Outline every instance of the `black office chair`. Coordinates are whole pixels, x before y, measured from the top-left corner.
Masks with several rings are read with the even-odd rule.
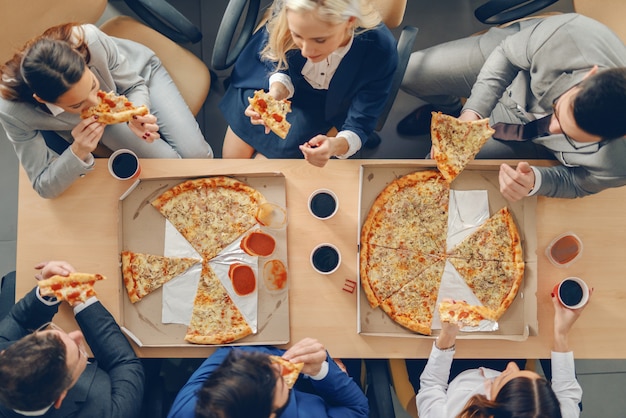
[[[557,2],[559,0],[490,0],[477,8],[474,13],[476,18],[481,22],[487,24],[500,25],[526,17]]]
[[[252,35],[259,25],[259,21],[263,22],[263,17],[259,18],[260,0],[230,0],[224,14],[218,30],[211,62],[211,67],[215,70],[225,70],[232,66]],[[394,75],[390,92],[383,111],[379,117],[374,131],[369,138],[366,144],[368,148],[373,148],[380,144],[381,140],[378,134],[382,129],[399,90],[413,47],[419,29],[411,26],[404,26],[397,43],[398,59],[398,65]],[[381,0],[379,7],[384,22],[390,29],[400,25],[407,1],[398,1],[396,5],[388,0]],[[236,35],[237,38],[233,46]]]
[[[175,8],[166,1],[142,0],[125,0],[125,2],[131,9],[135,13],[152,28],[174,41],[178,43],[198,43],[202,38],[202,34],[199,28],[191,22]]]

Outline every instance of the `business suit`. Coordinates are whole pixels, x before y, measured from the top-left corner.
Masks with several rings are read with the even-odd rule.
[[[287,117],[292,126],[286,140],[280,139],[272,133],[265,135],[263,126],[253,126],[243,112],[248,105],[247,97],[251,97],[254,91],[260,89],[269,90],[269,77],[274,71],[274,63],[260,60],[259,53],[267,42],[268,33],[265,28],[256,32],[237,60],[232,73],[230,86],[220,104],[221,111],[235,134],[265,156],[271,158],[304,158],[298,147],[318,134],[326,134],[331,127],[356,133],[363,145],[373,130],[386,102],[397,63],[395,40],[385,25],[381,24],[373,29],[355,34],[352,45],[340,63],[330,83],[328,90],[316,90],[308,83],[302,74],[302,70],[307,60],[301,55],[300,50],[292,50],[287,53],[288,68],[285,72],[291,79],[294,86],[294,95],[291,99],[292,111]]]
[[[447,43],[413,54],[403,84],[403,89],[445,109],[452,109],[459,104],[458,97],[469,97],[462,110],[470,109],[484,117],[489,117],[492,124],[499,122],[524,124],[541,116],[552,113],[552,105],[562,94],[576,85],[596,64],[600,70],[626,66],[626,48],[619,38],[605,26],[589,18],[574,13],[551,16],[543,19],[532,19],[514,24],[507,28],[492,28],[486,34]],[[490,139],[477,158],[545,158],[545,151],[564,165],[555,167],[535,167],[541,172],[542,182],[537,194],[554,197],[581,197],[609,187],[616,187],[626,184],[626,138],[617,138],[602,142],[599,146],[574,149],[561,134],[538,138],[526,143],[514,143]]]
[[[325,417],[348,418],[367,417],[369,409],[367,399],[355,382],[328,357],[329,369],[327,376],[321,380],[314,380],[305,375],[301,375],[296,384],[289,394],[290,398],[286,410],[281,414],[281,418],[321,418]],[[194,412],[197,400],[197,393],[201,388],[204,382],[223,361],[231,350],[258,351],[269,354],[282,355],[285,351],[274,347],[258,346],[244,347],[222,347],[215,351],[193,374],[178,394],[169,413],[167,418],[191,418],[195,416]],[[299,389],[300,384],[306,384],[314,390],[311,392],[305,392]]]
[[[50,408],[42,417],[133,418],[139,416],[143,396],[144,374],[142,365],[111,315],[97,300],[78,313],[76,319],[94,355],[95,361],[88,365],[63,401],[60,409]],[[35,288],[14,305],[10,312],[0,323],[0,350],[5,349],[13,343],[52,319],[58,310],[59,304],[46,305],[37,296]],[[24,416],[0,405],[0,417],[20,417]]]
[[[140,44],[128,40],[109,37],[93,25],[81,25],[91,58],[88,66],[100,83],[100,89],[126,95],[135,106],[146,105],[158,119],[159,131],[162,138],[149,144],[137,136],[124,124],[110,125],[105,128],[101,143],[113,150],[124,148],[132,149],[140,158],[204,158],[212,156],[212,150],[204,138],[196,121],[170,77],[153,51]],[[70,132],[81,120],[79,115],[65,112],[55,115],[44,105],[12,101],[0,98],[0,121],[35,189],[42,196],[48,198],[56,197],[69,187],[72,183],[92,170],[94,166],[82,162],[68,149],[59,154],[48,148],[42,135],[41,131],[53,131],[69,143],[74,142]]]

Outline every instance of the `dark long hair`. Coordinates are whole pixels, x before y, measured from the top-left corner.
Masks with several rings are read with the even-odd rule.
[[[0,68],[0,96],[7,100],[37,103],[33,96],[35,94],[45,101],[53,103],[76,83],[80,80],[90,59],[89,51],[85,42],[82,28],[73,23],[68,23],[50,28],[41,35],[29,41],[15,53],[13,57]]]
[[[67,365],[67,348],[58,333],[33,333],[16,342],[0,354],[0,402],[7,407],[23,411],[34,411],[42,409],[50,405],[56,401],[64,390],[68,389],[72,381],[72,377]]]
[[[585,79],[579,85],[580,89],[573,101],[573,115],[579,127],[589,134],[596,135],[607,139],[620,137],[626,134],[626,67],[620,67],[601,71],[596,74]]]
[[[221,364],[204,383],[198,394],[195,413],[197,418],[268,418],[273,411],[274,394],[278,377],[273,369],[268,355],[260,352],[250,352],[234,349],[227,356]]]
[[[550,385],[545,378],[531,379],[527,377],[517,377],[512,379],[502,387],[493,401],[488,400],[484,395],[474,395],[467,403],[457,418],[562,418],[560,404]]]

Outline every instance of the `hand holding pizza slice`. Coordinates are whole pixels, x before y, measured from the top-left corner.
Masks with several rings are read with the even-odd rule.
[[[259,114],[265,125],[281,138],[285,139],[290,129],[291,125],[286,119],[287,113],[291,112],[291,103],[287,100],[278,100],[263,90],[257,90],[252,98],[247,98],[253,110]]]
[[[72,306],[85,301],[89,298],[96,295],[94,288],[95,282],[106,278],[99,274],[93,274],[72,272],[67,276],[55,275],[47,279],[41,280],[38,283],[40,294],[43,296],[53,296],[60,300],[65,300]]]
[[[123,95],[119,95],[112,91],[107,93],[101,90],[97,92],[98,103],[90,108],[84,109],[81,113],[81,118],[84,119],[94,116],[98,116],[98,122],[105,124],[112,124],[123,123],[131,121],[134,116],[146,116],[149,112],[148,108],[144,105],[136,107]]]
[[[304,363],[293,363],[279,356],[275,355],[270,355],[270,360],[273,364],[277,364],[281,366],[281,375],[289,389],[293,387],[296,382],[299,375],[302,370]]]

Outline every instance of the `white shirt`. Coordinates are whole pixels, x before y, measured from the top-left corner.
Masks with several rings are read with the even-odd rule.
[[[486,395],[485,380],[498,376],[502,372],[484,368],[468,370],[460,374],[448,385],[448,380],[453,357],[454,351],[441,351],[433,345],[428,362],[420,378],[420,390],[416,398],[417,407],[420,418],[437,418],[456,417],[462,410],[470,398],[477,394]],[[575,366],[572,352],[563,353],[551,352],[552,366],[552,388],[560,402],[562,417],[567,418],[580,417],[580,410],[578,405],[582,398],[582,389],[576,379],[575,374]]]
[[[305,79],[314,89],[323,90],[328,90],[331,80],[343,58],[351,48],[353,41],[353,36],[345,46],[339,48],[329,55],[325,60],[315,63],[308,59],[302,69],[301,73]],[[349,148],[346,154],[335,156],[340,159],[345,159],[355,154],[362,146],[361,140],[357,134],[348,130],[338,132],[337,137],[342,137],[347,140]],[[275,73],[270,76],[269,81],[270,87],[273,82],[279,82],[285,86],[289,92],[287,99],[292,97],[295,90],[292,82],[289,76],[283,73]]]

